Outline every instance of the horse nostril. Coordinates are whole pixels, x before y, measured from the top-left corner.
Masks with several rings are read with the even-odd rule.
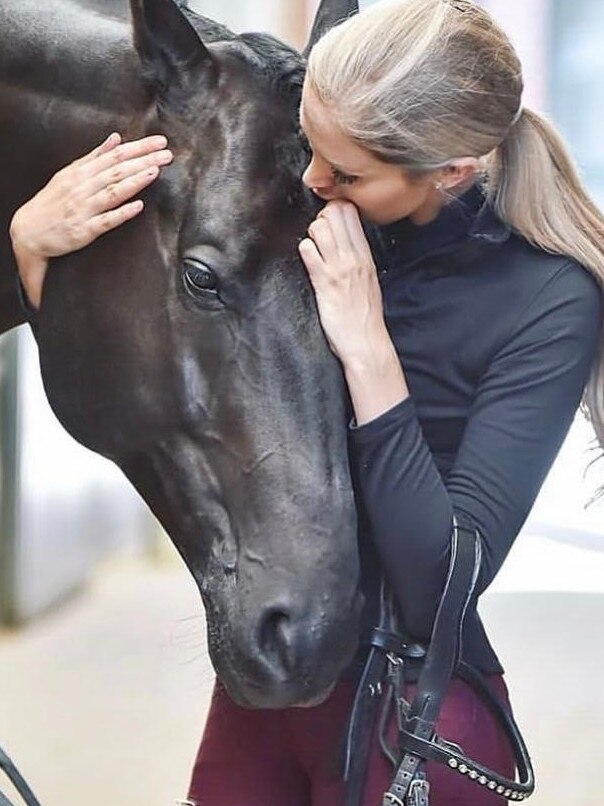
[[[280,666],[286,672],[291,672],[295,665],[291,616],[285,609],[275,607],[267,611],[261,620],[259,637],[260,651],[269,661]]]

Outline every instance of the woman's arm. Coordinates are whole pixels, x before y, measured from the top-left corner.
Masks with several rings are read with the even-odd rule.
[[[350,435],[351,461],[374,542],[402,608],[408,628],[417,639],[428,639],[446,576],[453,513],[457,513],[479,529],[483,542],[483,563],[478,589],[484,590],[499,570],[532,505],[571,424],[593,364],[601,333],[602,293],[594,278],[585,269],[570,261],[560,267],[518,317],[514,332],[494,357],[479,384],[453,468],[443,481],[423,434],[413,399],[404,395],[388,409],[382,408],[381,384],[374,373],[370,384],[358,383],[357,397],[378,401],[376,417],[352,425]],[[310,272],[324,299],[318,301],[319,310],[337,309],[337,285],[325,279],[336,270],[319,265],[316,256]],[[347,316],[343,310],[340,318],[334,314],[328,320],[335,348],[344,352],[344,370],[351,360],[350,341],[337,324]]]
[[[55,174],[48,184],[14,214],[10,227],[10,236],[19,273],[27,296],[33,307],[39,307],[49,259],[75,251],[92,243],[96,238],[138,215],[144,209],[142,200],[128,201],[156,179],[162,166],[167,165],[172,159],[165,136],[157,135],[122,144],[120,135],[113,133],[106,141],[91,152]]]

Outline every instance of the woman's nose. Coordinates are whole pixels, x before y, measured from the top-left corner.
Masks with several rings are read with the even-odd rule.
[[[317,160],[312,159],[303,174],[302,180],[305,185],[314,192],[318,194],[327,193],[333,190],[335,183],[331,172],[327,167],[323,167],[317,164]]]

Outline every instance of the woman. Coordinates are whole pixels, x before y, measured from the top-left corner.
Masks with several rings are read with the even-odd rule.
[[[604,435],[595,389],[600,389],[604,221],[581,185],[562,142],[548,122],[522,106],[521,67],[509,41],[483,10],[464,0],[401,0],[375,6],[330,31],[312,50],[300,118],[313,153],[303,181],[327,203],[299,248],[314,289],[324,333],[343,367],[355,414],[350,430],[351,465],[358,499],[368,627],[373,623],[380,566],[396,594],[406,629],[412,639],[427,643],[445,578],[453,513],[465,518],[481,532],[484,559],[479,584],[481,593],[496,575],[532,504],[571,423],[583,392],[598,436]],[[274,712],[239,709],[218,683],[191,782],[190,800],[200,806],[338,806],[344,799],[337,758],[358,672],[351,668],[322,705]],[[514,768],[506,743],[483,704],[462,681],[451,682],[437,731],[442,737],[462,745],[468,755],[511,777]],[[432,806],[495,806],[501,799],[453,771],[428,765]],[[486,637],[473,604],[466,623],[464,657],[482,669],[499,697],[507,699],[503,670]],[[378,806],[393,774],[375,742],[365,794],[365,806]],[[41,271],[29,293],[37,301]],[[413,695],[414,675],[409,676],[407,695]]]

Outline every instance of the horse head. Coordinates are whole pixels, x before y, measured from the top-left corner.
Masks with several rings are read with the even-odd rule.
[[[196,580],[206,609],[210,655],[220,677],[237,702],[258,707],[281,707],[321,697],[349,662],[357,646],[360,599],[355,510],[347,459],[346,430],[348,407],[342,374],[320,328],[313,294],[296,248],[317,208],[317,201],[299,181],[308,157],[297,121],[305,62],[298,53],[265,34],[236,35],[170,0],[131,0],[134,40],[148,102],[131,117],[131,133],[164,131],[177,158],[147,193],[145,214],[82,252],[57,262],[46,281],[38,335],[43,376],[50,404],[68,431],[84,444],[117,462],[156,514]],[[314,29],[315,37],[357,4],[323,1]]]

